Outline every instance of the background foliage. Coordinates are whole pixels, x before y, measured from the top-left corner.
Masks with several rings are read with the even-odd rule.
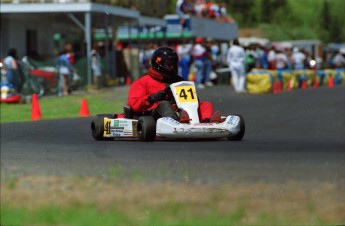
[[[345,42],[345,19],[344,15],[345,9],[345,0],[211,0],[215,2],[222,2],[226,3],[228,13],[234,18],[239,25],[239,28],[253,28],[261,30],[265,37],[275,41],[301,39],[319,39],[326,43],[333,42]],[[112,4],[130,8],[136,8],[144,15],[152,16],[161,18],[167,14],[176,14],[176,0],[147,0],[143,1],[139,0],[110,0]],[[94,0],[100,2],[108,0]]]
[[[225,0],[227,6],[227,10],[237,22],[240,28],[246,27],[257,28],[263,31],[267,38],[274,40],[314,39],[319,39],[326,43],[333,42],[345,42],[345,19],[344,15],[345,9],[345,0]],[[214,2],[221,2],[221,0],[217,1]]]

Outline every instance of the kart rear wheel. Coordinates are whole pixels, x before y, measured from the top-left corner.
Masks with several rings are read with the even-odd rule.
[[[235,115],[238,116],[240,119],[240,131],[235,135],[230,135],[228,136],[228,140],[234,141],[238,141],[242,140],[243,137],[245,133],[245,125],[244,118],[240,115]]]
[[[138,127],[139,139],[142,141],[154,141],[156,134],[156,122],[152,116],[143,116],[138,119]]]
[[[109,114],[97,114],[99,115],[95,115],[92,119],[91,125],[92,137],[96,140],[114,140],[114,138],[107,138],[103,137],[104,129],[104,118],[108,118],[110,119],[114,118],[113,115]]]

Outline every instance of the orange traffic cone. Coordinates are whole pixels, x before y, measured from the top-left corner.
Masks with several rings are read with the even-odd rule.
[[[279,92],[283,91],[283,83],[280,81],[278,81],[278,86],[277,84]]]
[[[39,103],[38,100],[37,94],[33,94],[32,97],[32,110],[31,115],[32,121],[39,120],[40,120],[42,116]]]
[[[307,87],[307,82],[304,80],[302,80],[301,87],[302,89],[306,89]]]
[[[80,110],[80,116],[85,117],[89,116],[90,115],[87,102],[86,99],[82,99]]]
[[[279,81],[275,81],[273,84],[273,93],[275,94],[281,92],[281,83]]]
[[[332,76],[330,76],[328,80],[328,87],[330,87],[330,88],[334,87],[334,80]]]
[[[288,91],[292,91],[292,84],[290,83],[292,83],[290,79],[289,81],[288,79],[286,88]]]
[[[277,86],[275,80],[272,85],[272,91],[274,94],[277,93],[277,89],[276,88]]]
[[[313,83],[313,88],[318,88],[318,79],[316,78],[314,78]]]

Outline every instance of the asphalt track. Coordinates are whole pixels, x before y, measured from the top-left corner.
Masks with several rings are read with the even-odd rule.
[[[221,86],[199,91],[199,98],[212,101],[216,109],[220,110],[223,114],[242,114],[246,123],[246,132],[243,140],[239,142],[223,140],[179,141],[163,140],[152,142],[145,142],[122,140],[101,142],[93,140],[90,131],[90,118],[62,119],[20,123],[1,123],[1,175],[6,177],[26,175],[52,175],[56,176],[85,175],[108,177],[114,171],[129,179],[137,175],[150,181],[183,181],[199,183],[250,182],[276,183],[294,181],[313,183],[328,182],[345,186],[345,86],[338,86],[333,88],[321,87],[316,89],[298,90],[276,94],[255,95],[249,94],[237,94],[227,86]]]

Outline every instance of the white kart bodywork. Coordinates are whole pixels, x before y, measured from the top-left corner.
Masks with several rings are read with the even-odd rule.
[[[192,122],[187,124],[185,123],[180,123],[169,117],[160,118],[157,122],[157,126],[156,130],[157,136],[171,138],[226,138],[232,135],[236,135],[240,130],[240,118],[237,116],[227,116],[225,120],[221,123],[194,123]]]
[[[198,106],[199,104],[195,87],[194,82],[190,81],[183,81],[177,83],[171,84],[170,87],[174,96],[178,108],[187,111],[191,120],[189,123],[181,123],[169,117],[164,117],[157,120],[156,132],[157,136],[163,137],[174,138],[226,138],[232,135],[237,134],[240,130],[240,118],[237,116],[227,116],[222,123],[200,123],[198,112]]]

